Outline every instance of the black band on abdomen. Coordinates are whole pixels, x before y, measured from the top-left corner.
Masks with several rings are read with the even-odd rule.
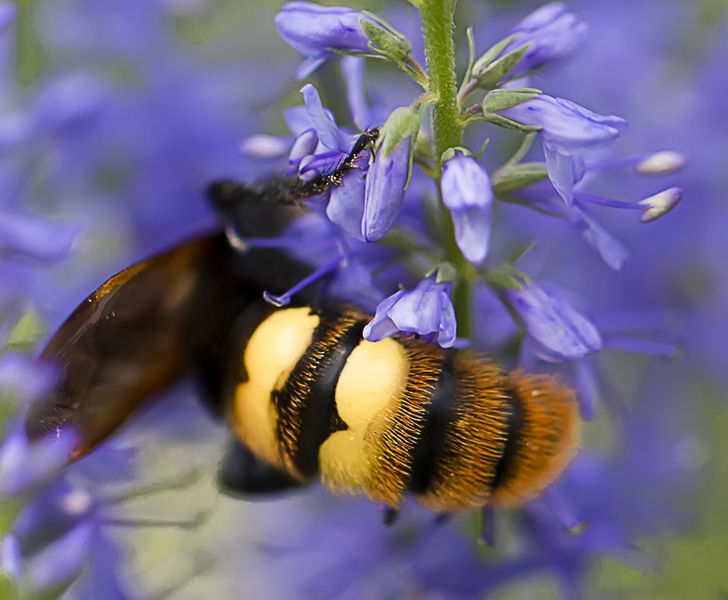
[[[294,368],[281,389],[271,394],[278,413],[277,435],[282,448],[299,474],[305,478],[315,477],[319,472],[318,456],[320,447],[330,435],[348,428],[337,413],[335,393],[339,378],[350,355],[362,340],[362,332],[367,321],[358,319],[358,315],[344,314],[322,315],[320,323],[314,332],[312,342]]]
[[[428,492],[434,475],[437,462],[444,454],[448,429],[457,417],[455,410],[456,404],[456,384],[453,366],[453,351],[446,353],[443,363],[441,372],[427,409],[425,423],[415,445],[412,458],[412,468],[408,487],[408,491],[415,494],[424,494]]]
[[[518,445],[520,444],[522,420],[523,419],[521,401],[515,389],[509,388],[504,390],[505,397],[503,404],[503,411],[506,416],[506,439],[502,455],[496,465],[491,488],[493,490],[505,484],[513,474],[512,471],[518,451]]]

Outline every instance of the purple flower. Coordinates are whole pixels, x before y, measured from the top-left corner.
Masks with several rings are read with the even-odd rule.
[[[55,480],[39,494],[31,498],[21,510],[12,526],[11,532],[4,537],[2,545],[3,567],[12,567],[13,571],[8,571],[21,588],[33,594],[41,594],[69,584],[84,571],[84,576],[78,583],[100,589],[118,586],[118,575],[106,572],[104,579],[99,578],[98,569],[112,561],[119,562],[118,551],[104,538],[102,527],[107,520],[111,520],[110,512],[112,501],[103,506],[103,498],[76,484],[72,485],[64,480]],[[98,597],[122,600],[127,595],[92,595]],[[92,597],[80,595],[72,597]]]
[[[319,139],[324,146],[332,150],[337,150],[343,153],[347,153],[350,148],[352,136],[346,133],[338,127],[332,115],[324,109],[318,90],[311,84],[307,84],[301,89],[304,99],[306,109],[306,113]]]
[[[326,210],[327,217],[349,235],[358,240],[366,241],[362,231],[362,226],[364,214],[364,205],[366,185],[366,181],[363,171],[353,170],[344,177],[341,185],[336,186],[331,190],[330,197]]]
[[[473,157],[457,150],[454,156],[444,163],[441,181],[442,199],[452,216],[457,244],[466,259],[475,264],[481,263],[486,258],[489,248],[492,214],[493,192],[488,174]]]
[[[0,356],[0,390],[5,393],[11,393],[17,400],[19,405],[24,406],[40,398],[51,390],[57,381],[57,370],[55,365],[48,363],[41,363],[30,357],[15,353],[8,352]]]
[[[579,20],[575,13],[571,12],[566,4],[559,2],[552,2],[542,6],[520,21],[510,33],[519,35],[503,50],[502,55],[510,53],[528,44],[528,50],[512,72],[511,76],[527,73],[539,69],[547,64],[567,57],[577,50],[584,43],[587,33],[587,27],[585,23]]]
[[[410,166],[411,152],[411,140],[408,136],[386,155],[381,151],[377,154],[372,162],[366,179],[363,216],[361,224],[361,232],[365,241],[372,242],[382,239],[397,221],[404,201]]]
[[[354,123],[359,129],[363,130],[369,127],[372,123],[371,110],[366,100],[365,83],[364,79],[365,71],[365,59],[361,57],[349,56],[344,56],[341,61],[341,72],[346,84],[348,105],[352,114],[352,119]]]
[[[319,138],[315,129],[311,128],[304,131],[295,139],[288,156],[288,165],[287,174],[292,175],[298,172],[301,164],[307,156],[314,154],[319,143]]]
[[[549,177],[556,189],[567,204],[571,204],[573,197],[573,185],[583,177],[585,169],[583,154],[590,150],[599,148],[613,141],[628,127],[626,121],[618,117],[599,115],[566,99],[541,94],[535,97],[498,112],[503,116],[523,125],[541,127],[541,132]]]
[[[78,435],[70,428],[59,430],[55,437],[47,438],[35,443],[29,441],[23,428],[19,427],[10,432],[5,438],[0,449],[0,495],[7,496],[13,496],[18,495],[36,487],[57,473],[69,460],[71,453],[78,441]]]
[[[505,291],[506,298],[521,319],[531,340],[535,345],[537,357],[549,362],[557,362],[581,358],[592,352],[600,351],[602,345],[602,339],[598,329],[590,320],[567,303],[547,293],[533,284],[519,289]]]
[[[20,545],[17,539],[14,535],[6,535],[0,542],[0,568],[14,580],[19,579],[22,575],[23,570],[22,557]]]
[[[32,214],[25,214],[16,212],[0,216],[0,255],[8,257],[24,256],[42,262],[54,262],[68,258],[74,241],[79,233],[79,227],[68,223],[56,221]]]
[[[319,66],[336,52],[353,53],[369,53],[369,41],[360,24],[360,20],[367,18],[360,12],[346,7],[324,6],[307,2],[290,2],[275,16],[275,25],[282,38],[297,51],[308,58],[297,70],[297,78],[302,79],[308,76]]]
[[[416,334],[422,336],[429,342],[436,340],[440,346],[447,348],[453,346],[456,338],[456,321],[454,309],[450,297],[451,283],[437,283],[433,276],[421,280],[413,290],[401,290],[379,303],[374,317],[364,330],[364,338],[374,343],[401,331],[405,334]]]

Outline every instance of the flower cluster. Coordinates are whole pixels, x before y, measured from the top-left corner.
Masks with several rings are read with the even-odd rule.
[[[581,60],[587,39],[587,24],[561,1],[548,3],[525,17],[482,49],[477,20],[468,32],[467,69],[456,75],[452,27],[436,27],[452,15],[452,1],[416,1],[423,30],[417,31],[410,14],[393,11],[386,18],[345,7],[290,1],[273,20],[282,39],[304,57],[295,74],[303,102],[282,112],[289,136],[253,131],[238,105],[254,77],[262,79],[250,106],[266,105],[281,83],[254,71],[214,67],[183,52],[169,24],[193,4],[171,0],[108,0],[92,11],[89,0],[58,0],[38,13],[43,43],[75,65],[73,73],[55,64],[56,77],[33,88],[33,102],[0,115],[8,174],[0,225],[0,311],[4,345],[12,349],[29,318],[56,324],[93,278],[51,290],[49,268],[68,259],[74,266],[98,238],[107,258],[125,237],[137,242],[109,259],[85,257],[87,272],[119,267],[210,220],[200,196],[206,181],[262,165],[305,184],[340,167],[363,132],[376,132],[348,170],[276,239],[230,239],[239,250],[272,244],[311,264],[312,274],[284,295],[265,297],[275,305],[286,305],[297,291],[319,278],[327,278],[327,292],[371,310],[364,337],[374,343],[394,334],[415,335],[444,348],[467,347],[494,352],[507,368],[558,373],[575,388],[583,419],[595,419],[602,403],[617,417],[613,435],[623,452],[615,454],[586,449],[560,480],[540,498],[513,512],[483,510],[480,537],[488,543],[505,534],[514,541],[506,553],[484,560],[464,515],[453,526],[415,509],[405,512],[400,530],[379,528],[376,507],[355,501],[338,504],[322,520],[309,497],[295,504],[296,528],[271,534],[255,549],[265,562],[259,578],[283,581],[289,598],[411,597],[476,598],[541,573],[552,577],[566,598],[584,598],[592,566],[605,555],[642,567],[653,564],[635,545],[639,539],[681,529],[685,514],[664,499],[695,484],[694,464],[680,453],[701,443],[683,431],[670,435],[680,423],[679,399],[663,385],[636,398],[629,418],[608,350],[672,359],[678,348],[661,308],[683,308],[644,287],[666,273],[668,260],[654,260],[660,227],[677,227],[679,212],[662,219],[681,202],[683,180],[656,187],[656,177],[672,178],[687,162],[679,152],[644,151],[649,137],[637,134],[634,155],[617,156],[614,141],[628,137],[625,118],[595,112],[557,94],[564,88],[598,105],[577,81],[551,87],[549,77],[562,62]],[[100,482],[81,464],[58,475],[64,453],[58,443],[30,445],[13,417],[0,450],[0,495],[24,500],[0,549],[0,566],[24,592],[78,598],[130,598],[139,586],[120,575],[125,559],[108,527],[133,522],[116,514],[128,494],[111,494],[108,484],[137,480],[136,453],[111,448],[105,459],[117,459]],[[16,416],[53,385],[55,374],[16,352],[0,357],[0,386],[14,395]],[[154,434],[172,441],[200,428],[200,414],[168,409],[164,416],[178,420]],[[0,4],[3,57],[12,32],[13,4]],[[109,78],[109,64],[133,72],[133,85]],[[643,115],[603,103],[601,108],[629,116],[634,131]],[[52,147],[41,187],[34,167]],[[237,528],[228,526],[230,541],[229,556],[238,556]],[[15,94],[8,65],[2,65],[5,94]],[[637,379],[645,362],[635,360],[624,376]],[[54,220],[26,207],[39,207],[66,218]],[[73,444],[75,432],[64,430],[60,444]],[[239,581],[240,565],[233,561],[226,568]],[[639,211],[631,221],[611,209]],[[247,581],[231,586],[245,596]],[[632,223],[653,224],[634,234]],[[376,85],[386,71],[387,87]],[[53,203],[44,188],[56,190]]]

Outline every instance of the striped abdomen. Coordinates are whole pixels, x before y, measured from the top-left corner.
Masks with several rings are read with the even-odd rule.
[[[314,313],[308,307],[260,312],[249,319],[239,362],[241,367],[234,390],[232,421],[237,435],[256,455],[302,481],[318,477],[333,491],[361,495],[396,508],[408,492],[432,510],[448,512],[490,503],[516,505],[536,495],[560,474],[577,448],[577,409],[570,389],[551,377],[504,372],[491,362],[463,351],[447,350],[414,338],[397,337],[371,344],[360,337],[369,317],[348,306],[339,310]]]

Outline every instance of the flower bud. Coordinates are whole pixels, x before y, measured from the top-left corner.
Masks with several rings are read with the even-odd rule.
[[[579,20],[575,13],[571,12],[565,3],[553,2],[542,6],[523,19],[510,33],[518,36],[502,51],[504,55],[528,45],[526,52],[511,73],[511,75],[524,74],[538,69],[554,61],[567,57],[579,48],[585,41],[587,34],[587,27],[585,23]]]
[[[410,138],[406,138],[387,155],[381,150],[374,159],[370,167],[365,185],[364,212],[361,227],[362,236],[366,242],[378,241],[385,236],[398,219],[404,199],[410,168],[411,145]]]
[[[79,573],[94,550],[94,542],[97,536],[97,525],[91,521],[82,521],[64,536],[29,560],[24,578],[29,588],[35,592],[40,592],[68,582]]]
[[[535,285],[531,285],[518,289],[505,290],[505,295],[512,307],[520,316],[529,335],[535,344],[537,356],[545,361],[556,362],[581,358],[591,352],[599,351],[602,346],[602,337],[595,325],[586,317],[567,303],[554,297]]]
[[[444,162],[441,184],[443,202],[452,215],[456,241],[464,257],[474,264],[480,263],[486,258],[489,247],[492,214],[493,192],[487,172],[470,156],[457,149],[454,156]]]
[[[420,126],[421,113],[413,106],[395,108],[381,129],[378,148],[370,167],[366,180],[363,218],[362,223],[362,235],[365,241],[369,242],[381,240],[396,222],[400,214],[411,169],[413,141],[416,137]]]

